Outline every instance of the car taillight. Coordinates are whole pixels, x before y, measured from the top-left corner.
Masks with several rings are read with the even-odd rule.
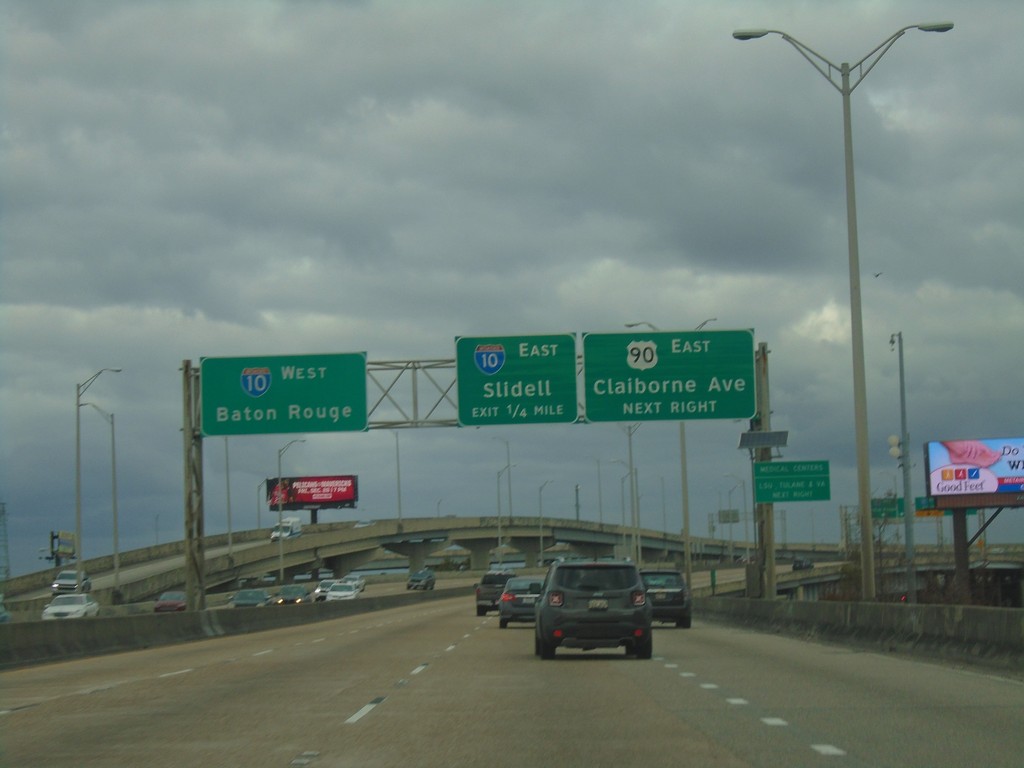
[[[564,604],[564,594],[560,592],[550,592],[548,598],[548,604],[552,606],[559,607]]]
[[[515,600],[515,595],[507,592],[503,592],[500,598],[502,602],[511,602]]]
[[[631,601],[634,606],[640,607],[646,604],[646,594],[643,590],[638,590],[631,593]]]

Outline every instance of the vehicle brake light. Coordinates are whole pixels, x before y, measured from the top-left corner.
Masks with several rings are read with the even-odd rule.
[[[631,599],[633,606],[640,607],[646,604],[646,594],[643,590],[639,590],[631,592]]]
[[[549,594],[548,601],[549,605],[558,607],[564,605],[564,594],[560,592],[552,592]]]
[[[502,602],[511,602],[515,600],[515,595],[507,592],[503,592],[500,598]]]

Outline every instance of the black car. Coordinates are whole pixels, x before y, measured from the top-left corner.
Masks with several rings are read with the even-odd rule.
[[[435,586],[436,578],[434,573],[430,568],[425,568],[412,573],[409,577],[407,583],[407,590],[412,589],[432,590]]]
[[[677,627],[690,628],[692,623],[692,605],[691,596],[683,574],[679,570],[669,569],[643,569],[641,573],[653,610],[653,618],[657,621],[674,622]]]
[[[627,652],[639,659],[651,659],[653,650],[652,633],[653,610],[638,569],[631,561],[577,561],[557,561],[548,570],[535,611],[535,653],[543,659],[553,659],[559,646],[589,650],[624,646]]]
[[[533,622],[535,618],[535,605],[541,589],[541,582],[523,577],[515,577],[508,580],[500,597],[499,608],[499,624],[502,629],[506,628],[510,622]]]
[[[795,558],[792,563],[792,571],[806,570],[810,570],[814,568],[814,564],[810,559],[804,558]]]
[[[277,605],[296,604],[312,602],[310,594],[303,585],[287,585],[282,587],[273,599],[273,603]]]

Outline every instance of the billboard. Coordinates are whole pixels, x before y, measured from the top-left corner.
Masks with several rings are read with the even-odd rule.
[[[268,506],[272,509],[295,510],[317,508],[354,508],[358,499],[358,488],[357,477],[352,475],[335,476],[287,477],[280,478],[280,488],[277,478],[267,478],[266,483]]]
[[[925,445],[925,453],[929,495],[935,497],[978,495],[991,495],[997,498],[1006,493],[1006,504],[1013,507],[1012,496],[1024,494],[1024,438],[999,438],[992,439],[957,440],[930,442]]]

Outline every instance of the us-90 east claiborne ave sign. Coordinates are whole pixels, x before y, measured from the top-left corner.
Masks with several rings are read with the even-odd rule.
[[[367,429],[366,352],[341,354],[211,358],[201,358],[202,433],[207,436],[222,436],[314,432],[359,431]]]
[[[750,418],[756,413],[753,329],[742,330],[583,334],[586,417],[588,421],[621,421],[735,419]]]

